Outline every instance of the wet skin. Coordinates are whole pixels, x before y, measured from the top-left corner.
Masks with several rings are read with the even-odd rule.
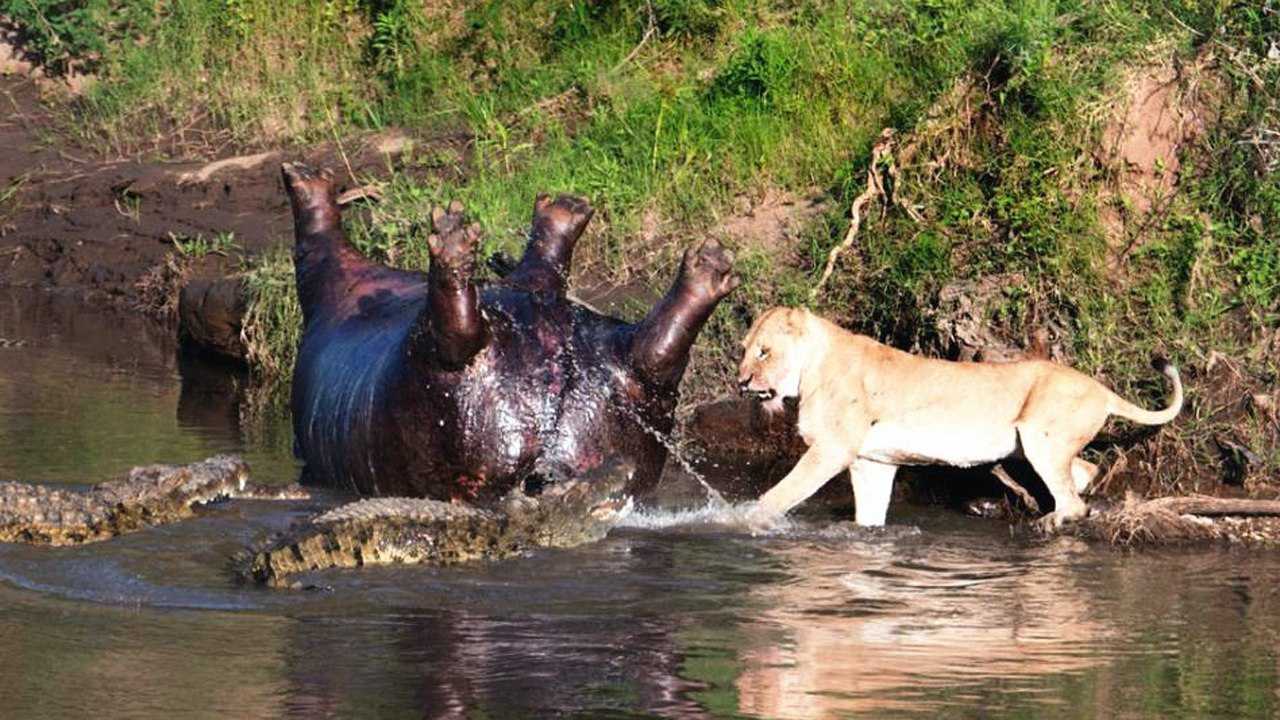
[[[542,484],[591,471],[611,456],[635,465],[630,493],[643,493],[657,481],[668,452],[658,437],[671,431],[680,382],[694,339],[720,300],[737,285],[729,254],[712,241],[687,251],[673,287],[641,321],[632,325],[594,312],[564,296],[574,246],[594,212],[584,199],[537,197],[526,253],[508,276],[483,288],[473,280],[479,229],[464,225],[460,204],[432,212],[431,267],[426,274],[396,270],[371,262],[351,247],[343,235],[332,182],[328,176],[297,164],[285,164],[283,172],[295,219],[295,265],[305,326],[293,382],[292,402],[298,453],[306,463],[305,480],[369,495],[394,495],[490,503],[519,485],[534,491]]]

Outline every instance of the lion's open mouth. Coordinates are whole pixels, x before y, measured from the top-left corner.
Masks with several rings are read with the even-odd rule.
[[[752,391],[752,393],[759,401],[766,401],[773,400],[777,394],[775,390],[771,388],[768,389]]]

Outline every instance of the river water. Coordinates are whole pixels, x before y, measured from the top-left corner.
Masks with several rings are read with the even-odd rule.
[[[869,533],[829,519],[810,519],[781,535],[753,538],[698,516],[659,512],[637,515],[599,544],[504,562],[446,569],[388,568],[323,573],[329,592],[284,592],[235,587],[224,572],[226,558],[239,547],[313,510],[307,501],[219,503],[193,520],[86,547],[55,549],[0,544],[0,717],[585,717],[1152,717],[1276,717],[1280,712],[1280,555],[1240,551],[1119,552],[1069,539],[1034,542],[1011,537],[1005,525],[929,508],[894,507],[888,529]],[[139,463],[192,461],[223,450],[244,453],[261,482],[291,483],[296,473],[287,424],[240,421],[242,390],[227,370],[178,360],[171,341],[147,326],[45,295],[0,291],[0,337],[26,345],[0,348],[0,479],[78,485],[105,479]]]

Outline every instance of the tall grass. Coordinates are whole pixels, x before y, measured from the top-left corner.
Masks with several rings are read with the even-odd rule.
[[[260,375],[271,381],[278,381],[288,378],[291,373],[302,331],[303,319],[296,288],[292,255],[288,248],[280,247],[257,256],[243,275],[243,283],[248,297],[247,310],[242,326],[242,336],[251,364]]]

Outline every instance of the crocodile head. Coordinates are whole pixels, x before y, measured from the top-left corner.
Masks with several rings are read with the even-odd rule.
[[[501,510],[508,516],[508,526],[513,534],[522,535],[529,544],[553,547],[569,547],[599,540],[632,509],[633,502],[627,490],[635,471],[634,462],[622,460],[611,460],[591,471],[545,482],[536,497],[530,497],[520,490],[513,491],[503,500]]]
[[[190,516],[193,507],[236,496],[244,490],[249,474],[248,465],[238,456],[220,455],[187,465],[156,465],[134,468],[125,479],[101,483],[85,495],[89,499],[113,508],[119,521],[126,524],[132,520],[144,525],[168,522]]]

